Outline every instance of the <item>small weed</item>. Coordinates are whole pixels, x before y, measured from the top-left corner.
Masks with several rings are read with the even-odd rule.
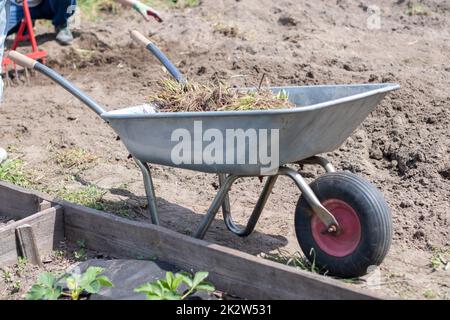
[[[430,267],[434,270],[432,271],[444,270],[446,271],[450,269],[450,248],[434,248],[433,251],[433,255],[430,260]]]
[[[315,264],[315,258],[312,263],[298,251],[293,254],[281,249],[280,249],[275,253],[261,253],[260,256],[265,259],[269,260],[304,270],[316,273],[324,274],[328,271],[319,269]]]
[[[74,251],[74,258],[78,261],[82,261],[86,260],[87,256],[86,253],[86,248],[85,241],[83,240],[77,240],[76,243],[78,247],[78,250]]]
[[[57,164],[66,169],[71,169],[75,168],[79,170],[86,169],[88,165],[94,163],[98,158],[93,154],[83,149],[79,148],[69,148],[57,153],[55,160]]]
[[[6,283],[12,283],[13,281],[13,275],[11,271],[7,269],[2,269],[2,274],[3,278]]]
[[[22,257],[19,257],[18,259],[18,263],[16,265],[15,271],[17,275],[18,276],[20,277],[22,275],[25,270],[26,266],[28,262],[26,258]]]
[[[215,289],[213,285],[206,281],[209,274],[208,272],[197,272],[194,276],[189,273],[185,272],[176,273],[175,275],[171,272],[166,272],[166,278],[158,280],[152,283],[148,283],[136,288],[134,292],[146,294],[146,300],[184,300],[196,292],[199,291],[213,292]],[[184,284],[187,288],[186,292],[179,293],[180,284]]]
[[[22,286],[22,284],[20,280],[17,280],[13,282],[11,289],[11,293],[13,294],[19,292]]]
[[[57,260],[62,260],[64,259],[66,255],[65,251],[61,250],[54,250],[52,254],[53,255],[51,256]]]
[[[423,292],[423,296],[427,299],[434,299],[438,296],[437,295],[433,290],[429,289],[427,289],[427,290]]]
[[[106,192],[94,185],[89,185],[74,191],[69,191],[65,186],[57,192],[59,197],[67,201],[85,206],[99,210],[103,210],[103,206],[101,201]]]
[[[3,162],[0,166],[0,180],[6,181],[10,183],[24,187],[29,186],[31,183],[30,179],[30,175],[26,173],[23,169],[24,164],[23,160],[13,159]]]
[[[419,15],[426,16],[431,14],[431,10],[425,5],[423,3],[419,3],[411,2],[412,1],[408,2],[408,7],[406,11],[406,14],[410,16]]]

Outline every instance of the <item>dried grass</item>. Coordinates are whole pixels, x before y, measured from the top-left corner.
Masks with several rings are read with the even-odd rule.
[[[261,88],[254,92],[245,92],[239,91],[223,83],[207,84],[202,84],[190,82],[186,84],[181,84],[173,80],[162,80],[158,82],[157,94],[150,96],[150,101],[156,105],[161,112],[191,112],[214,111],[261,110],[293,108],[295,105],[288,100],[288,95],[283,91],[276,95],[267,88]]]

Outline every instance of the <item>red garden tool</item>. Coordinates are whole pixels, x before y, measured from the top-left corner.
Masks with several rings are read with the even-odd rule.
[[[23,0],[23,5],[24,17],[16,34],[11,50],[16,50],[21,43],[28,41],[31,43],[31,51],[25,55],[35,60],[39,60],[45,64],[47,55],[47,52],[38,48],[37,42],[35,36],[32,20],[27,0]],[[18,74],[15,61],[14,62],[8,58],[4,58],[2,62],[2,66],[5,74],[6,83],[10,83],[12,81],[9,77],[8,70],[10,65],[13,65],[14,70],[16,74],[16,78],[18,79]],[[28,80],[29,76],[28,69],[25,69],[25,73]]]

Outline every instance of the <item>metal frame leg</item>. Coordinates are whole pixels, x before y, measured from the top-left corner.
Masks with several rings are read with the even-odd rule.
[[[147,200],[148,204],[148,208],[150,215],[152,223],[159,226],[159,218],[157,210],[156,197],[150,169],[148,165],[135,158],[134,159],[138,166],[141,170],[143,177]]]
[[[338,232],[340,228],[338,223],[336,219],[321,203],[305,179],[296,171],[290,168],[286,167],[281,167],[278,174],[288,176],[294,181],[313,210],[327,227],[326,232]]]
[[[194,235],[194,237],[199,239],[203,239],[205,235],[211,224],[216,216],[219,209],[223,204],[226,197],[231,187],[234,182],[239,176],[229,175],[224,180],[211,205],[201,223]]]
[[[278,178],[278,175],[268,177],[268,178],[258,200],[256,204],[245,228],[243,229],[238,227],[234,222],[232,218],[230,205],[229,201],[229,197],[228,192],[222,206],[224,222],[228,229],[235,234],[242,237],[247,237],[253,232],[256,225],[259,219],[267,201],[276,182]],[[222,186],[224,175],[219,175],[219,181]]]

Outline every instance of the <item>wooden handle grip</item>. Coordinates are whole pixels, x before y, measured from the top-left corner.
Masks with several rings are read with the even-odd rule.
[[[132,39],[143,44],[145,46],[147,46],[152,43],[152,42],[143,35],[138,31],[136,30],[132,30],[130,34]]]
[[[28,68],[33,69],[37,62],[37,61],[29,57],[18,52],[13,50],[9,52],[8,57],[13,61],[19,65],[25,68]]]

